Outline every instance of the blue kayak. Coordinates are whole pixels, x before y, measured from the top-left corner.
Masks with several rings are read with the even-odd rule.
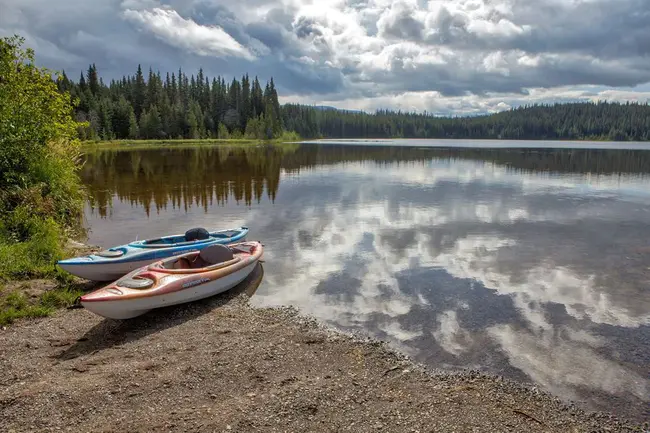
[[[200,250],[210,245],[219,244],[227,244],[244,241],[249,230],[246,226],[240,228],[209,232],[202,228],[196,228],[189,230],[184,234],[166,236],[154,239],[136,241],[84,256],[61,260],[56,262],[61,268],[74,275],[87,279],[97,281],[113,281],[138,268],[162,259],[177,255]]]

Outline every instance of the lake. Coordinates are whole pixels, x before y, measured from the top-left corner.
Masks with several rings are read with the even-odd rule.
[[[589,409],[607,410],[619,415],[647,422],[650,399],[650,154],[650,147],[620,143],[620,149],[602,148],[602,143],[581,143],[578,150],[571,143],[503,142],[487,148],[485,142],[432,144],[422,140],[366,142],[349,141],[250,146],[216,146],[94,150],[89,152],[81,175],[91,194],[86,213],[90,243],[105,247],[197,227],[224,228],[245,225],[251,228],[249,239],[265,243],[264,279],[250,302],[257,306],[291,305],[335,327],[385,340],[417,361],[441,370],[472,368],[530,383]]]

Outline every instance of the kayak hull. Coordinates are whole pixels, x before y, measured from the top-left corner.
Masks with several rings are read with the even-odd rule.
[[[257,242],[248,242],[234,245],[236,247],[242,245],[250,249],[248,253],[236,254],[232,261],[202,269],[186,270],[180,269],[168,270],[160,268],[162,261],[142,267],[128,274],[116,282],[81,297],[81,306],[96,314],[111,319],[128,319],[136,317],[158,308],[181,304],[207,298],[225,292],[243,281],[253,272],[263,253],[262,245]],[[141,290],[126,287],[126,281],[141,281],[142,277],[156,282],[153,287]],[[180,257],[189,257],[199,253],[189,253]],[[178,258],[164,260],[172,261]]]
[[[110,281],[115,280],[128,273],[143,266],[147,265],[153,261],[149,259],[140,261],[130,261],[114,263],[92,263],[88,264],[76,263],[66,263],[58,262],[59,266],[66,271],[72,274],[85,279],[96,281]]]
[[[254,262],[242,269],[226,277],[215,280],[208,283],[193,287],[180,292],[148,298],[143,298],[126,301],[120,301],[88,302],[80,301],[83,307],[96,314],[107,318],[120,320],[133,318],[146,313],[154,309],[191,302],[207,298],[225,292],[238,284],[246,278],[254,269],[258,262]]]
[[[245,241],[249,231],[247,227],[217,231],[209,233],[210,238],[184,242],[173,243],[164,241],[182,240],[183,235],[172,235],[153,241],[136,241],[131,243],[110,248],[103,252],[58,261],[57,264],[65,271],[82,278],[95,281],[113,281],[138,268],[157,261],[191,252],[198,251],[211,245],[218,244],[226,245]]]

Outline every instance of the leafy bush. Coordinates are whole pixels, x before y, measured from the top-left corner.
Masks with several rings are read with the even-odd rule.
[[[54,261],[61,257],[63,241],[74,231],[80,230],[84,195],[77,172],[79,166],[80,144],[77,138],[77,130],[81,125],[73,120],[73,103],[69,94],[59,92],[51,71],[34,65],[34,52],[30,49],[22,49],[23,38],[14,36],[0,40],[0,142],[0,278],[12,278],[55,275]]]
[[[301,141],[302,139],[300,135],[297,132],[293,131],[283,131],[282,135],[279,138],[280,141]]]

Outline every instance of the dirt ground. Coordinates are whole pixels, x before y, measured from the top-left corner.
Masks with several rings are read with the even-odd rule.
[[[64,310],[49,318],[18,322],[0,332],[0,432],[49,431],[98,432],[347,432],[555,432],[644,431],[603,414],[588,414],[530,387],[473,372],[434,374],[387,349],[383,344],[333,332],[289,309],[253,309],[246,302],[259,283],[264,271],[259,266],[246,282],[224,295],[187,305],[162,309],[128,321],[106,320],[82,309]]]

